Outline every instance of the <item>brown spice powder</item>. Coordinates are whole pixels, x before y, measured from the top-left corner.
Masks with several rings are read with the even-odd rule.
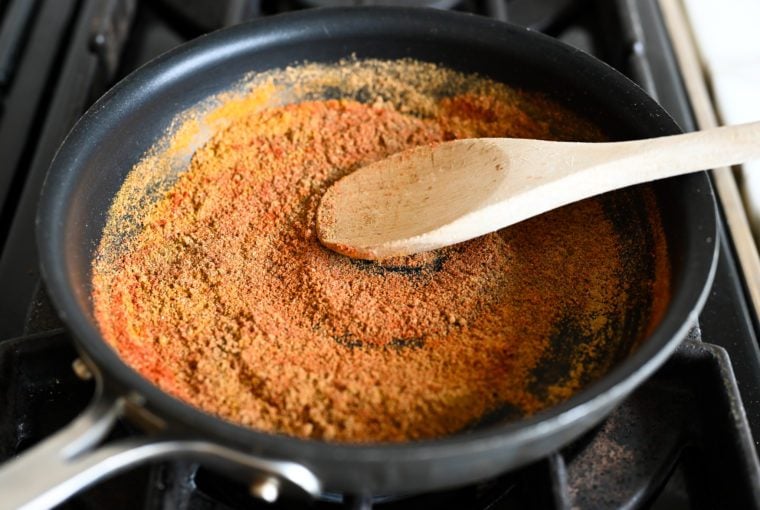
[[[361,166],[412,146],[454,138],[484,136],[555,138],[565,124],[575,138],[582,121],[539,98],[534,101],[546,115],[538,118],[513,91],[481,79],[477,87],[431,100],[428,94],[402,111],[394,100],[313,100],[256,110],[247,116],[239,115],[194,154],[190,167],[144,217],[138,233],[117,253],[94,264],[94,310],[105,338],[113,344],[125,361],[164,390],[211,413],[251,427],[298,436],[341,441],[397,441],[435,437],[458,431],[505,404],[530,414],[568,396],[582,385],[584,367],[575,366],[569,379],[542,397],[530,392],[533,370],[547,351],[557,319],[569,313],[592,318],[584,326],[589,334],[603,330],[624,301],[620,281],[620,242],[599,201],[588,200],[466,243],[432,253],[374,263],[351,260],[323,248],[315,237],[315,216],[320,196],[333,181]],[[584,132],[587,139],[601,138],[590,126]]]

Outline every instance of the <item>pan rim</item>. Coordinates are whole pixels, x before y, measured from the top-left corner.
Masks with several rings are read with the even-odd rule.
[[[685,253],[685,271],[694,276],[683,284],[671,301],[662,321],[637,350],[600,379],[592,383],[566,401],[522,420],[471,433],[413,442],[380,444],[351,444],[302,439],[250,429],[208,414],[165,393],[127,366],[108,345],[78,303],[63,257],[66,200],[76,179],[77,142],[102,122],[110,103],[133,94],[148,80],[160,80],[165,67],[186,72],[185,66],[196,57],[211,58],[225,54],[209,50],[226,43],[236,42],[237,46],[224,48],[227,52],[242,51],[254,44],[276,44],[283,32],[304,36],[310,29],[302,27],[303,21],[318,16],[326,24],[345,17],[357,20],[371,10],[373,16],[386,16],[405,26],[414,27],[466,23],[482,32],[484,38],[499,33],[528,39],[575,59],[582,65],[610,75],[613,84],[635,92],[637,101],[650,102],[665,116],[659,121],[665,129],[677,133],[678,127],[659,106],[636,85],[614,69],[584,53],[531,30],[475,16],[464,16],[460,13],[424,11],[424,19],[410,19],[409,14],[416,8],[361,7],[347,9],[335,8],[285,14],[250,22],[205,36],[173,50],[146,64],[116,85],[90,108],[66,137],[53,162],[44,184],[37,217],[37,238],[43,280],[58,311],[80,350],[112,378],[118,387],[133,390],[146,397],[148,407],[179,423],[192,424],[194,429],[219,442],[281,458],[296,458],[308,466],[311,459],[334,462],[398,463],[408,460],[445,460],[492,450],[514,447],[523,442],[537,441],[549,431],[590,418],[600,411],[610,399],[618,400],[631,391],[665,361],[685,336],[706,301],[717,264],[717,208],[707,175],[703,173],[680,178],[691,186],[705,189],[703,205],[711,207],[712,212],[700,227],[704,242]]]

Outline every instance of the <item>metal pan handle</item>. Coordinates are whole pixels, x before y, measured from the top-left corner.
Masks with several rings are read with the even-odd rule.
[[[145,437],[125,439],[101,444],[112,429],[118,418],[124,415],[126,400],[123,396],[110,395],[103,391],[99,376],[93,402],[76,419],[63,429],[0,467],[0,508],[31,510],[51,508],[87,487],[110,476],[147,461],[181,457],[195,459],[211,465],[242,468],[252,473],[252,493],[270,502],[277,498],[283,482],[293,485],[311,496],[317,496],[321,490],[321,484],[314,474],[302,465],[291,462],[261,459],[245,453],[202,440],[180,440],[164,437]]]

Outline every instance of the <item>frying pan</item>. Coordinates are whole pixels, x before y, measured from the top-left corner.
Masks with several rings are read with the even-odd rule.
[[[246,73],[284,67],[295,62],[333,62],[346,57],[392,59],[407,57],[438,63],[465,72],[477,72],[499,81],[542,91],[601,125],[613,139],[638,138],[676,133],[680,129],[663,110],[638,87],[610,67],[577,50],[529,30],[474,16],[447,12],[391,8],[354,8],[300,12],[248,23],[205,36],[161,56],[123,80],[95,104],[72,129],[53,162],[42,193],[37,232],[44,280],[60,315],[69,328],[82,358],[97,382],[96,396],[88,409],[63,431],[0,468],[0,486],[6,507],[49,507],[97,480],[140,462],[169,457],[192,457],[251,483],[252,492],[270,499],[278,492],[296,488],[316,496],[329,490],[349,494],[406,494],[473,483],[536,459],[564,445],[600,421],[619,402],[666,360],[691,326],[705,300],[716,262],[716,208],[708,177],[704,173],[661,182],[654,187],[668,245],[672,296],[661,323],[640,343],[630,339],[610,355],[610,371],[566,401],[527,418],[490,420],[477,429],[440,439],[394,444],[350,445],[298,439],[244,428],[204,413],[162,392],[122,362],[101,336],[93,318],[90,297],[90,268],[111,201],[131,168],[170,124],[175,115],[240,80]],[[623,220],[615,222],[621,234],[646,238],[646,229],[635,226],[643,208],[636,187],[614,199]],[[104,440],[117,418],[125,418],[146,431],[146,435],[115,441]],[[647,317],[647,296],[641,296],[619,334],[639,331]],[[581,341],[570,332],[560,340],[570,347]],[[632,269],[646,274],[652,268],[640,263]],[[545,375],[561,368],[561,364],[546,367]]]

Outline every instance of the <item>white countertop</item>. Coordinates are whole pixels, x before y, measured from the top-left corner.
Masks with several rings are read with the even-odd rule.
[[[724,124],[736,124],[760,120],[760,0],[683,0],[684,4],[702,60],[703,67],[711,88],[716,108]],[[747,214],[752,225],[756,239],[760,236],[760,160],[745,164],[739,170],[739,179],[747,209]]]

